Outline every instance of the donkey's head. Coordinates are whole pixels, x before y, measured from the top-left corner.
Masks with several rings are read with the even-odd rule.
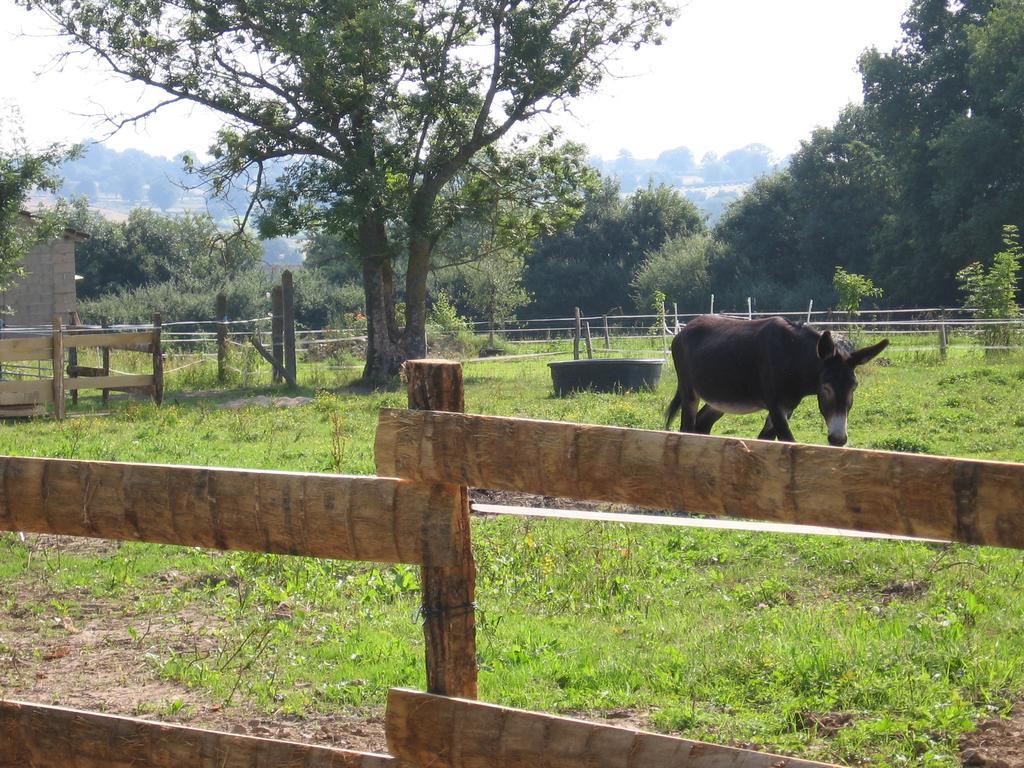
[[[830,333],[827,329],[818,337],[817,354],[821,362],[817,396],[820,411],[828,427],[828,442],[834,446],[844,446],[847,441],[847,418],[853,403],[853,394],[858,384],[855,374],[855,368],[871,360],[888,345],[888,338],[873,345],[849,352],[835,343]]]

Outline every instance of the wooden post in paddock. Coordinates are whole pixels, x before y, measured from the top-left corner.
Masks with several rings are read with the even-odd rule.
[[[581,323],[581,311],[579,307],[575,307],[574,312],[575,324],[574,322],[573,349],[573,359],[578,361],[580,354],[580,342],[582,330]]]
[[[285,369],[289,372],[292,380],[297,380],[296,336],[295,327],[294,298],[294,287],[293,276],[291,270],[285,270],[282,274],[282,318],[283,348],[284,354],[283,361]]]
[[[64,385],[64,350],[62,328],[62,322],[59,315],[54,315],[52,323],[52,360],[54,413],[58,420],[64,419],[66,414],[65,392]]]
[[[272,314],[271,333],[271,352],[273,357],[280,369],[286,369],[284,364],[283,319],[283,290],[281,286],[272,286],[271,293]],[[272,383],[278,383],[284,378],[276,366],[272,373]]]
[[[226,372],[228,349],[227,300],[225,293],[218,293],[216,297],[215,315],[217,323],[216,331],[217,337],[217,352],[218,382],[222,384],[226,381]]]
[[[451,567],[422,566],[422,606],[428,691],[436,694],[473,699],[477,698],[477,670],[475,640],[475,568],[470,539],[468,488],[461,487],[461,510],[453,537],[459,564]],[[405,363],[404,369],[408,388],[408,401],[410,409],[458,412],[465,412],[462,367],[456,362],[441,360],[413,360]]]
[[[155,403],[160,406],[163,400],[164,384],[164,368],[161,336],[162,332],[162,317],[160,313],[156,313],[152,316],[153,334],[151,346],[153,365],[153,375],[152,396]]]
[[[110,373],[110,348],[106,346],[101,348],[101,365],[103,377],[108,377]],[[106,388],[102,390],[102,402],[104,407],[109,406],[109,396],[110,390]],[[109,322],[105,319],[101,319],[101,328],[106,329],[110,327]]]
[[[76,347],[72,347],[68,351],[69,379],[77,377],[78,359],[78,351]],[[81,319],[77,310],[70,313],[69,327],[82,325]],[[77,407],[78,401],[78,389],[72,390],[72,404]]]
[[[947,357],[947,334],[945,320],[945,307],[940,310],[939,346],[940,354],[940,358],[944,361]]]

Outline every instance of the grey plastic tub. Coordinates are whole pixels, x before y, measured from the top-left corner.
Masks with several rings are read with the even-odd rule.
[[[584,391],[611,392],[619,390],[653,390],[657,388],[662,370],[664,359],[632,359],[602,358],[596,359],[575,360],[549,363],[554,389],[556,396],[563,396],[576,391]]]

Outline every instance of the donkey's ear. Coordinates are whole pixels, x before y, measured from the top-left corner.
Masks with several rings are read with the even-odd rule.
[[[833,356],[836,352],[836,347],[829,330],[825,330],[820,336],[817,343],[817,354],[819,358],[823,360]]]
[[[855,351],[851,354],[849,359],[850,365],[855,367],[863,364],[869,361],[875,357],[887,347],[889,343],[889,339],[885,339],[873,345]]]

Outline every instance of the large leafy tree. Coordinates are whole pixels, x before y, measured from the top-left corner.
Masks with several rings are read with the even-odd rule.
[[[900,197],[895,221],[885,234],[879,256],[882,269],[902,276],[892,295],[900,300],[955,300],[955,275],[962,266],[982,255],[998,251],[1003,224],[1024,224],[1024,147],[1019,139],[1024,131],[1021,82],[1024,77],[1024,6],[1021,0],[915,0],[905,18],[902,44],[889,54],[869,50],[860,60],[866,103],[877,114],[879,145],[891,159]]]
[[[262,227],[268,235],[319,226],[350,241],[360,260],[368,314],[369,340],[365,378],[375,381],[395,373],[402,359],[423,354],[426,288],[433,250],[464,204],[462,181],[476,174],[502,185],[519,165],[500,159],[518,150],[511,141],[489,156],[481,151],[512,137],[515,127],[599,85],[614,51],[654,41],[671,12],[663,0],[428,0],[424,2],[369,0],[176,0],[159,4],[144,0],[23,0],[49,14],[72,40],[101,56],[116,72],[167,91],[170,100],[196,101],[226,115],[230,125],[219,134],[213,171],[221,182],[249,171],[260,181],[263,162],[286,156],[297,161],[262,194],[269,207]],[[405,253],[405,328],[397,326],[395,260],[399,252]],[[534,189],[563,188],[564,182],[537,165]]]

